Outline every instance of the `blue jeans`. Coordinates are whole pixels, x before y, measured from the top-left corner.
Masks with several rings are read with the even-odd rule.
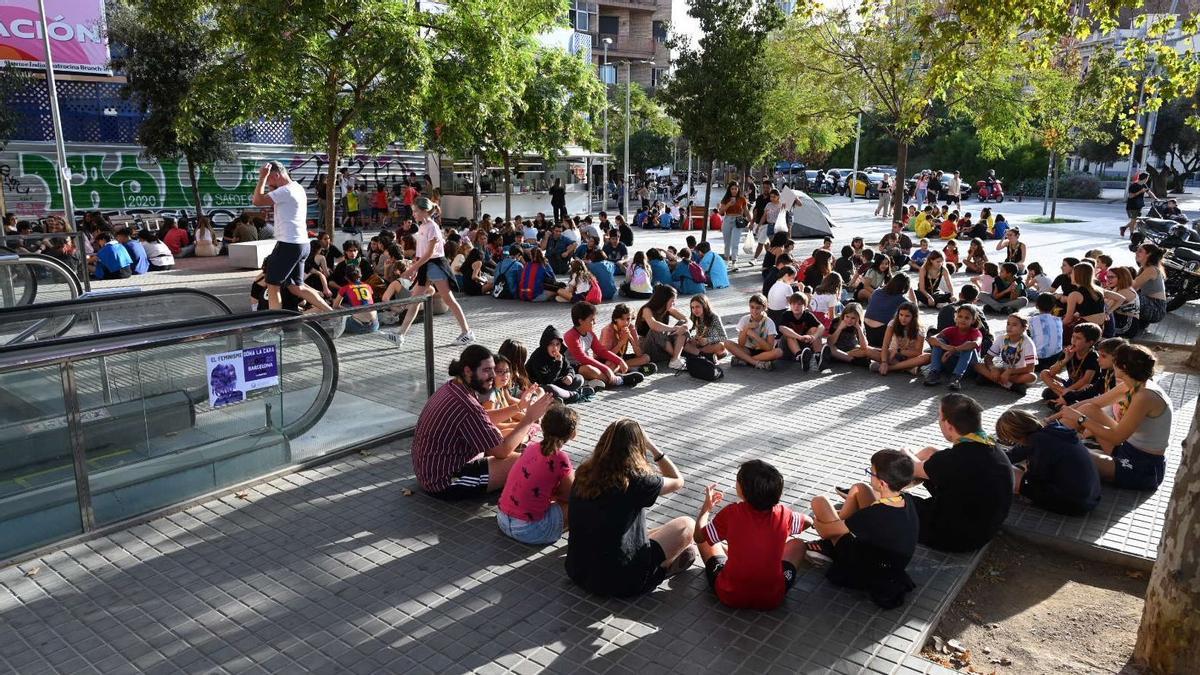
[[[954,364],[953,371],[954,376],[961,377],[978,361],[977,350],[968,350],[970,351],[959,352],[957,358],[951,357],[951,363]],[[942,358],[945,351],[938,347],[932,347],[931,352],[931,362],[929,366],[930,372],[941,374],[943,367],[943,363]]]
[[[497,523],[501,532],[519,542],[532,545],[544,545],[554,543],[560,539],[564,530],[564,520],[562,508],[558,503],[552,503],[543,518],[537,521],[527,521],[513,517],[502,511],[497,512]]]
[[[729,262],[736,262],[738,252],[741,243],[741,239],[744,229],[735,227],[737,216],[727,215],[723,217],[722,226],[722,232],[724,244],[724,253]]]

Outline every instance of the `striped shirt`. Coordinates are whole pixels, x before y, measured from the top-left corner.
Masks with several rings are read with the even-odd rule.
[[[411,450],[412,463],[418,481],[424,490],[435,493],[445,490],[451,485],[454,474],[460,471],[468,462],[501,443],[502,437],[498,428],[491,422],[479,401],[471,390],[456,379],[450,379],[426,403],[419,417]]]

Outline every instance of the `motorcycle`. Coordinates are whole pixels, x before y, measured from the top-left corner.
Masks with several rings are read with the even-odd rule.
[[[1155,201],[1147,216],[1138,217],[1135,230],[1130,236],[1130,250],[1135,251],[1143,242],[1148,241],[1167,249],[1183,244],[1193,244],[1200,243],[1200,232],[1197,232],[1196,221],[1189,225],[1186,217],[1180,214],[1170,217],[1162,217],[1166,201]]]
[[[1187,244],[1167,251],[1163,257],[1162,263],[1166,273],[1165,286],[1168,299],[1166,310],[1171,313],[1190,301],[1200,299],[1200,245]]]
[[[1002,183],[999,179],[994,179],[990,187],[986,180],[980,180],[976,182],[976,188],[979,201],[986,202],[993,199],[998,203],[1003,202],[1004,198]]]

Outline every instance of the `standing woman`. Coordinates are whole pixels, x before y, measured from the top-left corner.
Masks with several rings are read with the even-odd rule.
[[[877,188],[878,196],[878,200],[874,215],[877,217],[889,218],[891,211],[891,192],[892,188],[890,175],[885,173],[882,178]]]
[[[736,269],[737,256],[743,234],[749,219],[749,202],[742,194],[740,185],[736,182],[730,182],[727,190],[718,207],[718,212],[723,216],[722,225],[722,232],[726,259],[729,263],[730,271]]]
[[[1165,288],[1165,272],[1162,266],[1163,249],[1152,243],[1144,243],[1137,248],[1135,257],[1140,269],[1133,282],[1133,287],[1138,293],[1140,302],[1138,327],[1133,330],[1135,334],[1149,325],[1160,321],[1165,317],[1167,300]]]
[[[1051,417],[1071,429],[1088,432],[1101,445],[1101,451],[1091,453],[1102,480],[1122,488],[1141,490],[1154,490],[1162,483],[1165,473],[1165,452],[1169,444],[1173,413],[1169,397],[1152,379],[1156,363],[1154,354],[1144,346],[1127,344],[1118,347],[1113,359],[1118,386],[1102,395],[1064,408]],[[1114,405],[1118,414],[1115,420],[1108,412]]]
[[[411,280],[416,279],[411,295],[418,296],[428,294],[432,288],[435,295],[441,297],[454,315],[462,331],[454,343],[462,345],[473,343],[475,338],[462,309],[453,294],[451,284],[453,276],[445,256],[445,240],[440,228],[432,218],[433,202],[426,197],[419,197],[413,201],[413,215],[418,224],[416,239],[416,259],[401,278]],[[415,304],[408,308],[398,335],[398,342],[402,343],[421,305]]]
[[[631,419],[621,419],[610,424],[601,437],[591,457],[579,466],[570,490],[569,507],[571,518],[565,566],[567,574],[576,584],[597,595],[613,597],[632,597],[652,591],[668,576],[689,569],[698,552],[691,542],[694,526],[693,518],[681,516],[647,532],[644,512],[660,497],[681,490],[684,482],[673,462],[651,442],[639,424]]]
[[[780,192],[776,189],[771,189],[768,194],[768,200],[763,208],[761,216],[755,227],[755,236],[757,245],[754,257],[756,258],[762,254],[770,239],[775,233],[776,222],[783,207],[780,198]]]

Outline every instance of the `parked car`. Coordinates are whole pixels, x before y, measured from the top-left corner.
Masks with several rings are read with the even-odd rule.
[[[854,195],[857,197],[864,197],[873,199],[878,197],[878,186],[883,179],[885,174],[877,172],[859,171],[856,175],[853,183]],[[845,181],[848,183],[852,180],[848,176]]]

